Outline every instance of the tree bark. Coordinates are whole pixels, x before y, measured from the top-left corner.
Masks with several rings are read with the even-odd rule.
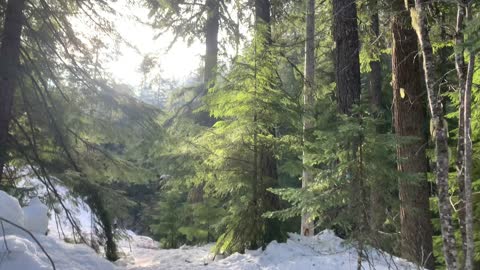
[[[421,72],[422,74],[421,64],[417,55],[418,51],[417,38],[411,24],[411,19],[403,0],[395,0],[394,4],[392,28],[393,43],[392,48],[392,71],[393,75],[392,85],[393,91],[394,125],[397,136],[402,137],[416,137],[414,141],[397,144],[398,170],[403,173],[417,175],[415,181],[406,177],[400,177],[399,182],[401,237],[401,255],[411,261],[420,265],[424,265],[429,269],[434,269],[432,238],[432,225],[430,220],[429,199],[429,185],[427,179],[427,167],[426,148],[427,140],[425,132],[426,112],[424,93]]]
[[[220,0],[206,0],[205,6],[206,10],[206,20],[204,28],[205,40],[205,48],[204,69],[203,86],[200,90],[199,97],[201,98],[207,94],[210,88],[214,87],[216,78],[218,61],[218,41],[220,14]],[[208,111],[203,111],[195,113],[197,121],[200,125],[210,127],[215,124],[215,119],[211,116],[210,116]],[[199,191],[203,191],[203,186],[199,185]],[[202,198],[201,194],[196,194]]]
[[[375,239],[380,239],[379,234],[378,233],[384,223],[386,218],[385,210],[385,200],[382,188],[384,187],[383,183],[375,183],[374,185],[370,185],[370,211],[369,218],[370,227],[374,235]],[[382,73],[380,60],[370,61],[370,66],[371,70],[369,76],[369,80],[370,102],[371,110],[376,117],[382,115],[381,111],[382,101]],[[380,36],[379,19],[378,9],[379,9],[377,0],[371,0],[369,3],[369,8],[372,9],[370,18],[371,22],[371,30],[374,35],[375,43],[379,41]],[[377,125],[376,129],[378,133],[382,133],[382,125]],[[372,43],[370,46],[377,46]]]
[[[358,34],[357,15],[357,10],[355,0],[333,0],[334,35],[334,41],[336,45],[335,52],[335,62],[337,97],[338,110],[342,113],[349,114],[353,105],[359,101],[361,89],[360,73],[359,54],[360,47]]]
[[[257,192],[260,199],[260,204],[264,211],[275,211],[280,209],[280,200],[278,196],[268,191],[267,189],[278,187],[278,178],[277,163],[274,154],[274,150],[272,145],[260,145],[256,144],[256,149],[258,161],[259,174],[257,178],[257,184],[259,188]],[[256,50],[256,57],[264,57],[266,51],[269,50],[272,44],[271,29],[271,4],[270,0],[255,0],[255,26],[256,38],[259,38],[261,45]],[[266,227],[263,241],[266,242],[272,241],[279,233],[280,228],[277,226],[276,221],[269,219],[266,220],[260,216],[258,219],[263,221]],[[274,136],[276,135],[274,126],[271,126],[268,132],[269,133]],[[255,113],[254,122],[258,121],[257,113]],[[258,134],[255,134],[255,140],[257,140]],[[257,214],[262,215],[264,213],[259,213]],[[254,61],[260,60],[259,58]]]
[[[452,217],[452,211],[449,199],[449,185],[448,180],[449,166],[448,141],[448,134],[446,122],[444,116],[441,96],[435,90],[435,79],[433,63],[433,51],[429,35],[426,17],[426,4],[425,0],[415,0],[415,9],[411,8],[414,23],[413,26],[415,28],[420,45],[423,58],[423,68],[430,108],[432,137],[435,143],[436,169],[436,177],[438,192],[438,202],[443,244],[443,251],[446,263],[447,269],[452,270],[457,269],[457,255]]]
[[[7,151],[9,127],[12,115],[14,96],[17,81],[21,41],[21,35],[24,17],[23,12],[25,8],[25,0],[9,0],[7,4],[2,37],[2,41],[0,49],[0,182],[2,179],[4,166],[7,160]]]
[[[271,9],[271,5],[270,0],[255,0],[255,20],[257,31],[259,31],[263,35],[264,41],[268,46],[272,43],[271,30],[271,14],[270,16]]]
[[[381,64],[380,60],[370,61],[370,66],[371,70],[369,76],[369,86],[372,109],[377,112],[381,107],[382,93],[382,77]],[[374,35],[375,41],[377,41],[380,37],[379,19],[378,8],[378,0],[373,0],[369,3],[374,10],[371,16],[371,29]]]
[[[215,81],[217,64],[218,60],[218,43],[219,21],[220,17],[219,8],[219,1],[215,0],[207,0],[206,3],[207,13],[207,17],[205,29],[206,41],[205,67],[204,76],[204,84],[207,90],[215,85]]]
[[[353,106],[359,103],[361,90],[360,66],[359,59],[360,43],[359,43],[357,19],[357,9],[355,0],[333,0],[333,33],[335,45],[335,70],[336,76],[335,80],[337,89],[337,105],[339,113],[351,116]],[[349,209],[349,214],[352,219],[353,237],[359,241],[358,249],[358,262],[357,269],[361,269],[364,258],[363,252],[366,229],[369,228],[367,213],[368,209],[366,204],[368,199],[363,177],[361,173],[357,173],[352,165],[348,170],[348,174],[352,175],[349,185],[351,198]],[[361,147],[362,136],[360,135],[352,138],[346,142],[345,146],[349,152],[348,160],[354,160],[363,166]]]
[[[470,54],[466,79],[465,85],[464,106],[464,137],[465,141],[464,145],[465,149],[464,166],[464,173],[465,183],[464,187],[465,205],[465,243],[464,245],[466,249],[465,258],[465,270],[472,270],[474,262],[474,234],[472,190],[472,154],[473,154],[471,134],[471,112],[472,90],[473,77],[475,64],[475,58],[476,52],[471,50],[469,53]],[[473,1],[469,1],[468,5],[466,9],[467,19],[471,21],[472,15],[472,7]]]
[[[315,80],[315,4],[315,0],[306,0],[306,22],[305,59],[304,82],[304,91],[303,95],[304,99],[303,126],[303,140],[304,144],[303,159],[302,188],[307,188],[309,184],[313,181],[313,177],[310,166],[307,165],[306,159],[307,149],[306,144],[310,141],[312,130],[314,126],[313,112],[314,102]],[[304,212],[302,215],[301,226],[301,234],[305,236],[314,236],[314,222],[310,219],[312,214]]]
[[[465,188],[464,153],[465,149],[464,126],[465,91],[466,81],[466,69],[464,55],[464,36],[463,31],[464,27],[465,9],[463,1],[457,4],[457,16],[455,40],[455,65],[457,74],[459,98],[460,102],[459,107],[458,135],[456,165],[458,189],[459,187],[458,195],[459,199],[458,208],[458,216],[462,241],[462,250],[465,257],[466,252],[466,241],[465,218],[465,194],[464,192]],[[466,261],[462,261],[459,266],[464,266]]]

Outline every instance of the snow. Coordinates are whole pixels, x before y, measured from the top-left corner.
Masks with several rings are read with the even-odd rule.
[[[350,244],[335,235],[333,231],[326,230],[313,237],[304,237],[297,234],[291,234],[287,243],[278,243],[274,241],[268,245],[264,251],[260,250],[247,251],[243,254],[236,253],[226,258],[212,261],[211,249],[213,244],[195,247],[183,246],[178,249],[163,250],[155,246],[149,246],[153,240],[144,237],[132,235],[130,247],[126,247],[124,241],[120,245],[125,256],[117,264],[127,270],[150,270],[173,269],[177,270],[198,269],[210,270],[217,269],[248,270],[264,269],[269,270],[295,270],[299,269],[306,270],[320,269],[325,270],[352,270],[357,269],[357,262],[358,258],[356,249]],[[418,267],[405,261],[374,249],[368,249],[368,259],[363,262],[364,269],[373,269],[380,270],[395,269],[399,270],[418,269]]]
[[[59,195],[62,197],[63,203],[71,213],[72,218],[74,218],[76,223],[81,229],[83,234],[86,235],[90,234],[92,230],[92,217],[90,208],[82,199],[77,197],[57,179],[52,177],[51,181]],[[58,204],[53,205],[53,209],[49,210],[49,215],[48,230],[50,235],[55,236],[60,239],[73,239],[73,230],[71,225],[63,208]],[[20,187],[34,189],[38,198],[47,197],[48,193],[41,181],[34,177],[26,177],[17,185]]]
[[[35,235],[46,251],[52,258],[57,269],[80,270],[117,270],[118,268],[108,261],[96,254],[92,249],[85,245],[75,244],[69,244],[49,236],[39,235]],[[29,238],[16,235],[8,235],[6,239],[10,252],[6,252],[4,243],[0,244],[0,258],[5,257],[0,262],[0,269],[5,270],[41,270],[46,269],[51,270],[52,267],[46,256],[37,244]]]
[[[4,218],[20,226],[24,226],[24,218],[22,209],[17,199],[11,196],[4,191],[0,190],[0,217]],[[12,234],[20,231],[11,225],[3,222],[4,229],[6,234]]]
[[[179,270],[187,269],[198,270],[228,269],[237,270],[292,270],[296,269],[349,270],[357,269],[358,254],[354,246],[350,243],[336,236],[333,231],[326,230],[313,237],[306,237],[296,234],[290,234],[286,243],[271,242],[264,250],[246,250],[244,254],[235,253],[225,258],[217,256],[214,261],[211,252],[214,243],[201,246],[183,246],[177,249],[159,249],[159,243],[148,237],[137,235],[133,232],[127,230],[118,244],[121,259],[113,264],[94,252],[91,248],[83,244],[69,244],[60,239],[54,233],[48,236],[44,235],[46,227],[48,208],[37,198],[33,198],[28,206],[22,210],[17,200],[0,190],[0,215],[19,224],[23,224],[31,230],[54,261],[57,269],[80,270]],[[16,231],[10,231],[4,239],[9,247],[7,251],[4,241],[0,238],[0,270],[35,270],[52,269],[47,257],[36,243],[27,234]],[[368,247],[366,253],[368,258],[362,262],[363,269],[373,269],[380,270],[395,269],[399,270],[418,269],[418,267],[401,259]],[[69,202],[69,205],[74,213],[81,213],[80,220],[89,218],[90,213],[88,209],[79,210],[83,204],[80,199],[80,203]],[[82,229],[88,229],[88,222],[80,222]],[[48,225],[52,229],[52,222],[59,222],[51,218]],[[64,194],[68,194],[68,190],[60,190]]]
[[[23,212],[25,221],[25,228],[35,233],[44,234],[47,232],[49,222],[48,213],[48,207],[40,201],[39,197],[34,197],[30,202],[28,206],[23,208]]]
[[[75,245],[66,243],[56,238],[44,235],[47,229],[48,223],[48,208],[37,198],[33,198],[28,206],[22,209],[17,199],[0,190],[0,216],[30,230],[52,258],[57,269],[82,270],[114,270],[119,268],[98,255],[89,246],[77,244]],[[35,270],[52,269],[50,262],[37,243],[28,235],[15,228],[6,227],[6,236],[0,235],[3,238],[0,245],[0,269],[5,270]]]

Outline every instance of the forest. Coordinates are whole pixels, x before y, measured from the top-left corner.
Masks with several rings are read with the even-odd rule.
[[[378,250],[412,263],[411,269],[480,270],[480,2],[476,0],[25,0],[0,0],[0,191],[25,206],[39,199],[63,242],[82,243],[114,263],[124,256],[119,244],[126,230],[154,239],[165,251],[213,243],[207,251],[217,257],[269,248],[271,242],[285,243],[295,233],[311,242],[328,229],[354,250],[354,265],[344,269],[369,269],[369,250]],[[15,222],[6,214],[13,211],[0,197],[0,238],[7,239],[4,226]],[[79,200],[90,209],[88,234],[70,200]],[[116,62],[127,50],[134,51],[136,61]],[[190,56],[186,50],[193,47],[201,48],[197,56]],[[262,269],[307,269],[294,263],[292,268],[257,268]],[[4,258],[0,248],[0,270]]]

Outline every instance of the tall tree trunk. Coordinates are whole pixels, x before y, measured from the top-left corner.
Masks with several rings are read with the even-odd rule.
[[[435,143],[436,169],[436,176],[438,192],[438,202],[443,243],[443,251],[446,263],[447,269],[452,270],[457,269],[457,255],[452,217],[452,211],[449,199],[449,185],[448,181],[449,165],[448,142],[448,134],[446,122],[444,115],[441,96],[435,90],[435,79],[433,63],[433,50],[431,45],[426,17],[426,4],[425,0],[415,0],[415,9],[411,8],[414,25],[420,45],[423,58],[423,66],[431,117],[431,123],[432,137]]]
[[[277,163],[275,157],[274,158],[273,146],[263,145],[258,145],[257,149],[258,153],[259,173],[260,174],[258,178],[260,182],[258,184],[260,188],[258,191],[264,210],[269,211],[280,210],[280,201],[278,196],[268,191],[267,188],[278,187],[278,180]],[[260,38],[262,44],[256,51],[256,57],[263,57],[265,51],[270,49],[271,44],[272,46],[271,27],[271,4],[270,0],[255,0],[255,27],[257,36],[254,38]],[[264,242],[272,241],[279,233],[278,222],[271,219],[265,220],[266,229],[264,237]],[[275,128],[272,126],[268,132],[275,137]],[[256,114],[253,121],[258,121]]]
[[[204,70],[203,87],[201,96],[207,95],[209,89],[215,86],[218,61],[218,38],[220,14],[220,0],[207,0],[206,3],[207,15],[205,27],[205,51]],[[204,189],[205,183],[201,182],[198,186],[193,187],[189,195],[190,203],[198,203],[203,202],[204,194]],[[210,116],[208,111],[203,111],[196,114],[199,124],[205,126],[210,127],[214,125],[215,121],[214,117]]]
[[[202,97],[207,94],[210,88],[214,87],[216,78],[218,61],[218,37],[219,31],[220,9],[220,0],[206,0],[205,6],[206,8],[206,19],[204,31],[205,37],[205,48],[204,71],[203,86],[200,91],[199,97]],[[213,126],[215,122],[214,118],[210,116],[208,111],[204,111],[196,113],[197,122],[201,125],[209,127]],[[201,184],[198,190],[192,192],[203,192],[203,187]],[[200,194],[196,194],[202,198],[204,197]]]
[[[207,90],[215,85],[215,81],[217,64],[218,60],[218,42],[219,22],[220,16],[219,9],[219,5],[220,5],[218,0],[207,0],[206,3],[207,13],[207,17],[205,29],[206,41],[205,67],[204,76],[204,84]]]
[[[394,125],[397,136],[402,137],[416,137],[415,141],[398,144],[397,148],[398,170],[403,173],[414,174],[418,177],[413,181],[403,176],[399,180],[400,213],[401,231],[401,255],[411,261],[430,269],[434,269],[434,264],[432,240],[432,225],[430,220],[429,199],[429,185],[427,179],[426,136],[425,132],[426,112],[421,64],[417,55],[418,51],[417,38],[411,24],[411,19],[408,11],[405,7],[403,0],[396,0],[393,4],[392,34],[393,38],[392,53],[392,78],[394,117]]]
[[[313,180],[310,166],[306,162],[307,147],[306,144],[310,141],[312,130],[314,126],[313,112],[315,84],[315,6],[315,0],[306,0],[306,27],[305,54],[304,87],[304,101],[303,124],[303,141],[304,143],[303,160],[302,188],[307,188],[308,186]],[[301,233],[305,236],[314,236],[314,223],[309,213],[303,213],[301,223]]]
[[[351,110],[354,104],[358,104],[360,99],[361,87],[360,69],[359,56],[360,46],[358,34],[357,15],[357,9],[355,0],[333,0],[333,27],[334,41],[336,46],[335,53],[335,66],[337,94],[337,104],[339,112],[343,114],[351,115]],[[350,203],[349,212],[353,221],[353,236],[359,240],[358,253],[358,262],[357,269],[362,269],[365,229],[368,228],[368,221],[366,205],[367,197],[363,176],[358,173],[353,173],[354,169],[351,168],[352,179],[350,183],[350,195],[352,199]],[[348,141],[346,146],[351,152],[350,160],[355,160],[363,167],[362,161],[361,144],[362,138],[359,136]]]
[[[474,245],[473,212],[472,189],[472,154],[473,154],[471,134],[471,110],[472,88],[476,52],[470,49],[469,54],[470,54],[467,73],[464,100],[464,138],[465,142],[464,145],[465,149],[464,166],[465,174],[464,172],[465,183],[464,187],[465,205],[465,234],[466,234],[464,247],[466,247],[465,260],[465,270],[472,270],[474,262]],[[473,1],[469,1],[468,5],[466,9],[467,19],[472,20],[472,7]]]
[[[383,183],[377,183],[371,186],[370,195],[370,227],[376,239],[380,239],[378,232],[381,228],[386,218],[385,211],[385,200],[382,188],[384,187]],[[371,70],[369,76],[369,81],[370,101],[371,109],[375,116],[381,116],[382,84],[382,72],[380,59],[370,62],[370,66]],[[374,43],[377,43],[380,38],[379,17],[378,10],[379,9],[377,0],[371,0],[368,7],[372,9],[370,18],[371,22],[371,30],[373,33]],[[377,125],[377,132],[381,133],[382,129],[381,125]],[[370,44],[370,46],[379,46],[376,44]]]
[[[460,104],[459,105],[459,113],[457,151],[456,163],[457,177],[457,181],[459,189],[458,195],[459,199],[458,208],[458,212],[459,222],[462,240],[462,249],[465,257],[466,251],[466,241],[465,218],[465,192],[464,194],[465,187],[464,154],[465,149],[464,126],[465,90],[466,82],[466,71],[463,45],[464,47],[464,33],[463,35],[464,26],[465,10],[464,3],[457,3],[457,16],[455,40],[455,64],[458,81],[458,88]],[[464,261],[460,262],[460,266],[465,266]]]
[[[25,8],[25,0],[8,0],[2,36],[2,41],[0,49],[0,182],[2,179],[4,166],[7,160],[7,151],[9,127],[12,115],[13,104],[15,88],[17,83],[19,61],[21,41],[21,35],[24,18],[23,11]]]
[[[371,102],[372,109],[375,111],[379,110],[381,106],[382,94],[382,77],[381,64],[380,59],[370,62],[370,66],[371,70],[369,76],[369,86]],[[379,19],[378,8],[378,0],[370,0],[370,6],[373,10],[373,14],[371,16],[371,29],[374,35],[375,42],[377,43],[380,37]],[[374,43],[370,45],[376,46]]]
[[[359,53],[360,47],[358,34],[357,15],[357,10],[355,0],[333,0],[334,36],[334,41],[336,45],[335,54],[335,66],[338,110],[342,113],[349,114],[353,105],[359,101],[361,89],[360,74]]]
[[[271,45],[272,41],[271,32],[271,14],[270,16],[271,9],[271,5],[270,0],[255,0],[255,20],[257,32],[257,34],[259,30],[262,35],[263,35],[264,43],[265,41],[267,45]]]

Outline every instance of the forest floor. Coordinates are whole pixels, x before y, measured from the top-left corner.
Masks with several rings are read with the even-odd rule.
[[[156,242],[147,237],[131,234],[130,243],[123,241],[120,245],[123,252],[126,256],[116,264],[129,270],[192,269],[203,269],[207,270],[216,269],[251,270],[263,269],[294,270],[302,269],[307,270],[319,269],[326,270],[357,270],[358,257],[356,249],[350,244],[338,237],[332,231],[326,230],[313,237],[304,237],[297,234],[290,234],[289,240],[285,243],[272,242],[263,250],[248,251],[244,254],[237,253],[225,258],[218,258],[213,262],[210,251],[213,244],[195,247],[183,246],[178,249],[159,249]],[[379,270],[394,269],[400,270],[413,269],[419,268],[403,260],[370,248],[366,253],[367,257],[362,264],[364,269],[375,269]]]
[[[103,256],[84,244],[69,244],[61,239],[60,235],[69,232],[64,228],[60,233],[57,229],[64,218],[47,218],[48,208],[38,200],[32,199],[27,207],[21,208],[18,200],[3,192],[0,192],[0,216],[30,229],[45,251],[37,244],[31,236],[7,224],[0,233],[0,270],[45,270],[53,268],[46,254],[50,256],[58,270],[180,270],[184,269],[203,270],[221,269],[244,270],[269,269],[274,270],[308,270],[312,269],[333,270],[357,270],[358,258],[358,252],[354,245],[338,237],[331,230],[326,230],[313,237],[304,237],[297,234],[290,234],[286,243],[271,242],[264,250],[248,250],[243,254],[236,253],[227,257],[217,256],[214,261],[211,252],[213,244],[209,244],[201,246],[183,246],[177,249],[161,249],[159,243],[146,236],[141,236],[127,230],[122,239],[118,244],[120,259],[114,263],[107,261]],[[369,247],[365,252],[365,257],[362,263],[363,269],[375,269],[380,270],[393,269],[398,270],[417,269],[419,268],[399,258]],[[72,202],[66,201],[72,209],[74,214],[82,227],[82,231],[89,231],[90,210]],[[49,234],[44,235],[48,228]]]
[[[285,243],[271,242],[265,250],[248,251],[244,254],[236,253],[226,258],[217,259],[213,261],[210,252],[213,244],[195,247],[184,246],[177,249],[166,250],[157,248],[154,241],[147,237],[132,235],[128,247],[125,241],[120,245],[126,256],[118,263],[129,270],[192,269],[203,269],[207,270],[220,269],[246,270],[267,269],[275,269],[294,270],[298,269],[311,270],[315,269],[330,270],[352,270],[357,269],[358,255],[357,250],[336,235],[332,231],[326,230],[313,237],[304,237],[297,234],[290,234],[289,240]],[[413,265],[408,263],[403,260],[373,249],[367,251],[368,256],[363,263],[364,269],[375,269],[379,270],[390,269],[418,269]]]
[[[264,251],[248,251],[244,254],[237,253],[225,258],[217,258],[214,262],[210,253],[212,244],[194,247],[184,246],[177,249],[160,249],[157,243],[148,237],[132,235],[129,240],[125,240],[120,243],[121,259],[114,264],[109,262],[85,245],[77,244],[68,244],[52,236],[35,235],[56,264],[56,269],[63,270],[184,270],[190,269],[195,270],[229,269],[236,270],[279,269],[290,270],[298,269],[307,270],[319,269],[326,270],[357,270],[357,252],[352,246],[336,236],[330,231],[325,231],[314,237],[308,238],[292,234],[287,243],[270,243]],[[6,236],[5,240],[8,244],[9,252],[5,250],[4,243],[0,244],[0,270],[42,270],[53,269],[47,258],[38,246],[25,235],[16,234]],[[370,249],[368,253],[368,260],[363,261],[363,269],[375,269],[380,270],[393,269],[402,270],[419,268],[398,258]]]

